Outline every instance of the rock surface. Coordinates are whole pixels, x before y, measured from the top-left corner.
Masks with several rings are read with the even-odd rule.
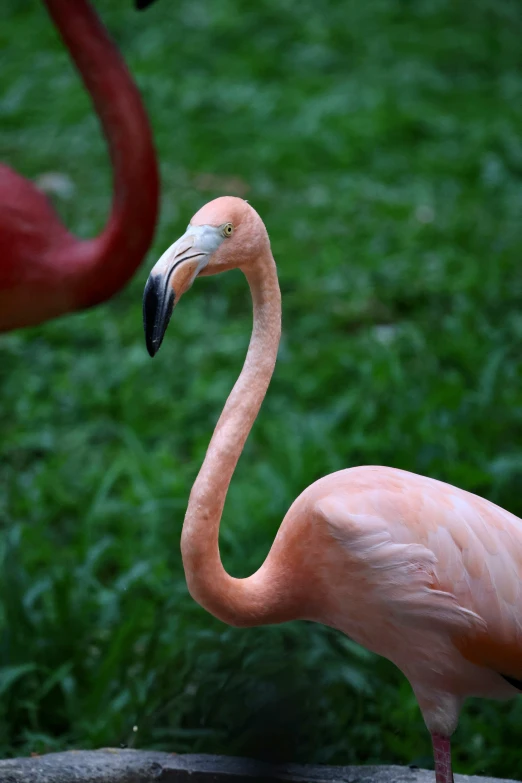
[[[296,765],[283,765],[273,766],[246,759],[207,755],[180,755],[151,751],[111,748],[94,751],[73,751],[0,761],[0,783],[243,783],[434,783],[434,772],[397,766],[365,766],[339,767]],[[454,783],[503,783],[497,779],[473,776],[457,775]]]

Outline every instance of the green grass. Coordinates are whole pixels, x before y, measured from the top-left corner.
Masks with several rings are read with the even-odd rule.
[[[153,250],[130,286],[111,302],[90,312],[0,337],[1,411],[0,754],[117,744],[339,763],[431,763],[430,742],[409,686],[392,666],[329,630],[307,623],[253,630],[230,630],[198,607],[187,594],[178,543],[187,498],[217,417],[244,357],[251,321],[248,293],[240,272],[197,282],[176,311],[164,347],[152,364],[146,354],[141,327],[141,293],[150,266],[204,201],[226,192],[246,194],[267,223],[280,273],[284,308],[284,334],[275,378],[234,478],[224,514],[221,542],[224,564],[234,575],[247,575],[262,562],[287,507],[303,488],[324,473],[356,464],[388,464],[437,477],[478,493],[522,516],[522,135],[522,9],[517,0],[401,0],[263,0],[163,0],[140,16],[123,0],[99,0],[96,4],[136,75],[151,116],[162,166],[163,214]],[[56,204],[70,228],[87,237],[102,228],[109,202],[110,182],[105,149],[87,98],[39,1],[9,0],[0,11],[0,142],[4,159],[30,178],[55,170],[70,175],[76,193]],[[521,777],[522,702],[471,702],[464,711],[453,745],[456,771]]]

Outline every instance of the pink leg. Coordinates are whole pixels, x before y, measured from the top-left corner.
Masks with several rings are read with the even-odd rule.
[[[436,783],[453,783],[453,777],[451,761],[451,753],[450,738],[436,733],[432,733],[432,739],[434,755],[435,765]]]

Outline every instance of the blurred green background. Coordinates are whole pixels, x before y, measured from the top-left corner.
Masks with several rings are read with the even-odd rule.
[[[0,754],[7,755],[62,748],[116,745],[238,754],[297,761],[431,764],[430,742],[409,685],[394,667],[326,628],[304,623],[252,630],[229,629],[200,609],[187,595],[178,542],[188,495],[219,412],[244,359],[251,322],[248,290],[240,272],[198,281],[176,310],[163,349],[152,364],[146,353],[141,326],[141,294],[150,266],[205,201],[227,192],[248,198],[266,221],[280,273],[284,310],[284,333],[273,383],[234,477],[224,515],[221,544],[225,567],[236,576],[248,575],[262,562],[288,505],[306,485],[327,472],[357,464],[388,464],[437,477],[476,492],[522,516],[522,219],[522,7],[517,0],[261,0],[161,0],[144,14],[134,13],[129,0],[96,0],[96,6],[132,68],[150,113],[161,163],[163,194],[161,221],[153,249],[130,286],[107,305],[36,328],[0,336],[1,409]],[[69,226],[84,237],[101,230],[110,204],[110,169],[95,115],[52,25],[38,0],[5,0],[0,10],[1,157],[32,179],[54,172],[55,204]],[[453,742],[456,771],[522,777],[520,749],[521,701],[468,703]]]

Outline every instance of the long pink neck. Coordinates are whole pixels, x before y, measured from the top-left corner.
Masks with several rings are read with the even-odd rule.
[[[44,0],[49,12],[61,35],[92,99],[108,142],[114,177],[114,190],[112,208],[107,224],[101,235],[92,240],[78,242],[74,258],[64,258],[64,263],[75,264],[75,300],[78,307],[91,306],[109,297],[127,282],[141,262],[153,239],[158,210],[159,190],[159,178],[151,130],[139,92],[131,77],[123,60],[94,11],[87,0]]]
[[[275,263],[269,249],[246,273],[253,300],[253,330],[243,369],[227,401],[216,427],[201,468],[192,489],[183,527],[181,546],[184,567],[190,594],[212,614],[232,625],[256,625],[280,621],[285,618],[276,574],[270,574],[270,555],[258,572],[246,579],[236,579],[226,573],[221,562],[218,542],[220,521],[229,485],[238,460],[267,390],[275,365],[281,330],[281,303]]]

